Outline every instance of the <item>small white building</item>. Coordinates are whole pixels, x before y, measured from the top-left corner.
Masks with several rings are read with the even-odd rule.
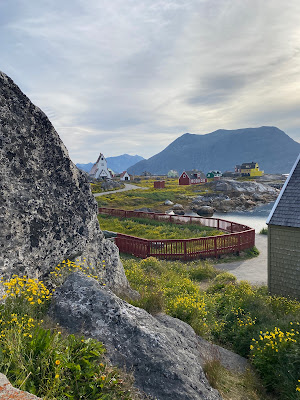
[[[120,176],[120,180],[123,181],[130,181],[130,175],[126,172],[128,171],[123,171]]]
[[[96,179],[102,178],[105,179],[111,179],[112,177],[110,172],[107,167],[107,162],[103,154],[101,152],[96,162],[93,166],[89,173],[90,176]]]

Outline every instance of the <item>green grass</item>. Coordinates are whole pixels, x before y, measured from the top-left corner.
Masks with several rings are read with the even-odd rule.
[[[119,186],[114,188],[110,188],[105,190],[103,188],[103,183],[105,182],[97,182],[95,183],[91,183],[91,189],[92,193],[99,193],[105,191],[113,191],[121,189],[125,187],[124,183]]]
[[[152,257],[139,261],[128,257],[123,259],[123,263],[130,285],[141,294],[141,299],[133,303],[153,313],[163,311],[190,324],[197,333],[218,344],[230,349],[251,360],[266,389],[277,399],[283,400],[298,399],[300,394],[296,388],[300,388],[300,347],[300,303],[294,300],[269,295],[266,287],[252,287],[249,283],[244,281],[237,283],[235,277],[227,272],[221,272],[215,269],[207,263],[197,262],[160,261]],[[289,366],[288,372],[285,365]]]
[[[164,212],[171,207],[164,205],[164,201],[168,199],[174,203],[181,203],[184,207],[188,205],[190,199],[196,195],[202,195],[212,191],[206,184],[182,186],[178,186],[178,179],[170,178],[166,178],[165,189],[154,189],[153,185],[154,181],[153,179],[142,179],[138,182],[133,182],[135,185],[147,188],[147,190],[142,190],[138,189],[119,193],[100,196],[96,199],[100,207],[108,206],[113,208],[130,209],[145,207],[151,208],[160,211]]]
[[[105,349],[103,344],[93,339],[87,339],[82,336],[69,335],[62,330],[53,322],[45,316],[52,294],[43,283],[35,279],[14,276],[9,281],[2,281],[6,292],[4,296],[6,302],[0,305],[0,371],[5,374],[13,386],[41,397],[46,400],[78,400],[82,399],[97,400],[128,400],[141,398],[136,389],[132,386],[133,382],[132,376],[125,373],[110,365],[105,357]],[[63,281],[63,277],[74,270],[79,269],[84,273],[90,275],[94,273],[72,263],[66,262],[54,270],[52,276],[52,288]]]
[[[147,239],[184,239],[220,235],[224,234],[224,232],[211,228],[195,224],[184,224],[180,225],[167,222],[153,220],[145,218],[137,218],[123,219],[106,215],[98,215],[99,224],[102,230],[107,230],[130,235]]]

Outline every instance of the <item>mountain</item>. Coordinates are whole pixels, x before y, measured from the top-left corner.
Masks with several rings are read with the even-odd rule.
[[[80,169],[88,173],[91,169],[94,164],[95,163],[81,164],[77,163],[76,166]]]
[[[144,158],[138,155],[133,156],[126,154],[124,154],[119,156],[111,157],[106,158],[108,167],[116,173],[120,173],[126,170],[133,165],[144,159]],[[95,163],[89,163],[85,164],[76,164],[77,167],[82,170],[86,172],[89,172],[94,164]]]
[[[123,155],[113,157],[109,157],[105,160],[107,160],[108,168],[112,169],[115,173],[120,173],[126,170],[138,162],[142,160],[144,160],[144,158],[138,155],[132,156],[127,154],[123,154]]]
[[[206,173],[211,170],[233,171],[236,164],[253,161],[258,162],[260,168],[267,173],[288,173],[293,165],[300,152],[300,143],[296,142],[285,133],[276,127],[263,126],[258,128],[249,128],[233,130],[218,130],[214,132],[203,135],[193,134],[187,133],[179,137],[159,153],[146,160],[141,161],[128,169],[128,173],[140,175],[145,171],[149,171],[153,174],[167,174],[168,170],[175,169],[180,174],[185,170],[199,169]]]

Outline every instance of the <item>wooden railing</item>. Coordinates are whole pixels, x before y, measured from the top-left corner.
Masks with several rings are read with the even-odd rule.
[[[145,218],[179,224],[197,224],[228,232],[227,234],[215,236],[186,239],[144,239],[128,235],[118,233],[115,241],[120,251],[129,254],[142,258],[146,258],[152,256],[165,259],[174,259],[191,260],[199,258],[218,257],[225,254],[234,253],[238,253],[243,250],[251,248],[255,245],[255,230],[245,225],[240,224],[217,218],[207,218],[203,217],[171,215],[160,213],[152,213],[137,211],[133,211],[100,207],[98,213],[114,216],[121,218]]]

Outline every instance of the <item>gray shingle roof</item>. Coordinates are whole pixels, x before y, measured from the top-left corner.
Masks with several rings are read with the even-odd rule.
[[[243,169],[251,169],[255,168],[256,164],[255,162],[251,162],[249,163],[245,163],[241,164],[240,168],[241,167]]]
[[[278,197],[277,201],[276,201],[267,221],[267,224],[294,227],[300,227],[300,153],[291,171],[289,176]]]
[[[196,179],[196,176],[194,175],[200,174],[200,178],[205,179],[206,177],[206,175],[201,171],[195,170],[191,170],[193,171],[184,171],[189,177],[191,179]]]

